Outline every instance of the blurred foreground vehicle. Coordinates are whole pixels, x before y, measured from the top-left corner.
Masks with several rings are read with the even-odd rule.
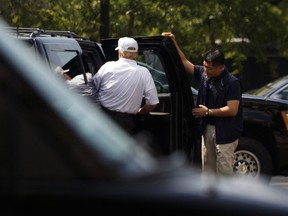
[[[155,158],[137,142],[126,134],[118,127],[103,113],[86,100],[73,92],[67,91],[62,82],[50,73],[44,65],[32,59],[22,45],[12,40],[2,31],[0,35],[0,134],[0,167],[0,211],[1,215],[62,215],[77,214],[84,215],[99,212],[110,214],[117,212],[127,215],[154,215],[158,214],[169,215],[195,214],[195,212],[226,215],[288,215],[288,194],[284,192],[250,179],[236,178],[217,178],[213,176],[199,174],[199,170],[194,169],[187,165],[183,155],[172,155],[164,157]]]

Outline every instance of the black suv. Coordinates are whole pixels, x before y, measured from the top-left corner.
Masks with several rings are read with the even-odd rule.
[[[139,115],[138,119],[137,136],[140,139],[144,138],[148,148],[157,156],[163,156],[178,151],[184,152],[189,160],[197,164],[200,160],[200,148],[194,143],[199,142],[195,133],[194,117],[191,114],[191,110],[194,106],[193,95],[191,91],[189,81],[185,72],[182,64],[173,44],[168,40],[160,36],[154,37],[136,37],[139,47],[138,63],[148,68],[151,73],[156,85],[160,102],[155,110],[148,115]],[[33,50],[36,58],[42,57],[47,65],[53,72],[56,66],[58,66],[65,70],[69,70],[68,75],[73,78],[78,75],[82,75],[86,85],[88,83],[87,74],[94,75],[105,61],[118,59],[116,48],[118,39],[112,39],[102,40],[101,44],[78,36],[74,32],[52,31],[29,28],[12,28],[7,29],[14,38],[22,40],[26,43],[28,48]]]

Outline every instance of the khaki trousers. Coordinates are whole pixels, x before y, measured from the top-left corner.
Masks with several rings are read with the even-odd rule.
[[[203,172],[211,172],[217,175],[232,175],[233,173],[234,154],[235,150],[237,147],[238,143],[238,139],[231,143],[223,144],[216,144],[216,140],[215,127],[214,125],[207,125],[204,131],[204,133],[202,137],[202,168]]]

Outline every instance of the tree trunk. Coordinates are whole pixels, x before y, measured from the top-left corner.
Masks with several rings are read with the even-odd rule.
[[[108,38],[109,36],[109,13],[110,5],[109,0],[101,0],[101,4],[100,2],[101,7],[100,10],[101,10],[100,21],[100,39]]]

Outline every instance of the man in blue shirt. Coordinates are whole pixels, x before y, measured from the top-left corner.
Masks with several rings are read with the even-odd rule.
[[[225,62],[224,54],[218,49],[212,49],[205,53],[203,59],[203,66],[195,65],[187,59],[177,43],[174,35],[170,32],[163,32],[162,36],[171,38],[174,42],[182,61],[186,71],[195,77],[200,83],[197,100],[196,108],[192,110],[192,114],[199,120],[200,130],[202,135],[202,165],[203,171],[209,171],[219,175],[232,175],[233,173],[234,152],[237,147],[243,128],[242,103],[242,90],[240,81],[228,71],[224,64]]]

